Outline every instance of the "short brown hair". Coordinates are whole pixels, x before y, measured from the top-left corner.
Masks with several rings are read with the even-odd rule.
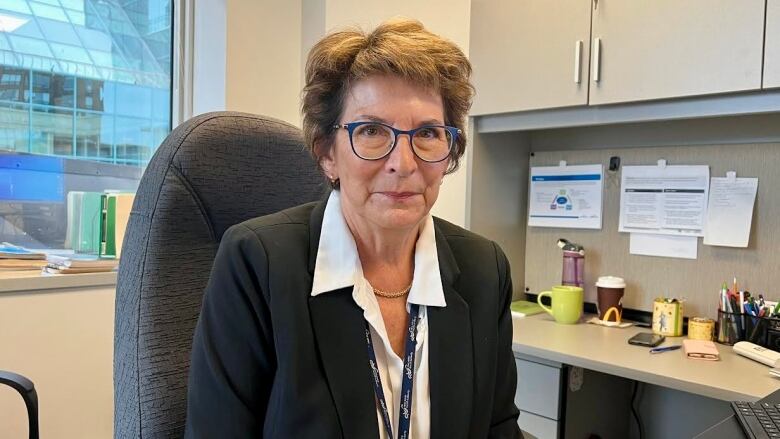
[[[397,75],[411,82],[432,88],[441,94],[444,107],[445,124],[459,128],[464,133],[458,136],[447,173],[457,170],[466,145],[465,125],[474,90],[469,81],[472,69],[469,60],[454,43],[428,31],[419,21],[399,18],[384,22],[368,34],[356,28],[331,33],[318,42],[309,53],[306,67],[302,103],[304,141],[318,162],[332,148],[335,132],[333,126],[338,123],[343,110],[344,98],[352,82],[374,75]]]

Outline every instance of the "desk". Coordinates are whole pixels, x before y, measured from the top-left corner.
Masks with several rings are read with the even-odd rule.
[[[780,388],[780,381],[769,374],[766,366],[735,354],[731,347],[718,345],[721,361],[688,360],[682,350],[653,355],[649,354],[647,348],[629,345],[626,340],[638,332],[651,332],[647,329],[634,327],[624,329],[603,327],[589,324],[565,325],[555,323],[549,315],[543,314],[513,320],[513,346],[519,369],[518,382],[523,380],[521,369],[527,366],[524,361],[538,361],[540,365],[554,368],[563,365],[574,366],[601,373],[681,391],[721,401],[743,400],[758,401]],[[669,337],[663,345],[681,344],[684,337]],[[531,412],[554,420],[561,419],[547,415],[553,411],[545,413]],[[522,391],[518,385],[518,398],[523,398]],[[565,377],[559,376],[559,383],[565,383]],[[542,386],[547,388],[554,383],[550,381]],[[518,406],[523,405],[524,401],[520,400]],[[557,407],[560,414],[563,408]]]

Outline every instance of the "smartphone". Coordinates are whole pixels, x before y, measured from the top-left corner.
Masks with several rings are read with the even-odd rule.
[[[651,333],[638,333],[629,339],[628,342],[629,344],[649,347],[654,347],[659,345],[665,340],[665,336]]]

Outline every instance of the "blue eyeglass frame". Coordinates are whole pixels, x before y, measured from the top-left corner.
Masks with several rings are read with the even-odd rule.
[[[416,157],[427,163],[437,163],[446,160],[451,154],[453,148],[457,141],[458,135],[462,133],[462,130],[456,127],[441,125],[426,125],[410,130],[400,130],[384,123],[373,121],[358,121],[344,124],[335,124],[332,129],[346,129],[349,134],[350,145],[355,155],[364,160],[373,161],[380,160],[388,156],[394,149],[397,146],[399,135],[405,134],[409,136],[410,144],[412,150]],[[368,124],[379,125],[383,126],[391,130],[394,135],[394,139],[393,144],[384,155],[376,158],[365,158],[359,155],[355,149],[353,141],[353,132],[357,127]],[[422,158],[414,148],[412,139],[415,133],[426,128],[445,128],[450,134],[452,139],[449,148],[448,154],[441,159],[433,161]]]

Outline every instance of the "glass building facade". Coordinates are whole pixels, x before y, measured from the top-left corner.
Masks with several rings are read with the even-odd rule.
[[[155,150],[171,129],[172,25],[172,0],[0,0],[0,240],[33,248],[68,249],[66,237],[68,218],[67,195],[74,191],[135,191],[142,172]]]
[[[0,5],[0,149],[19,152],[67,157],[124,165],[143,166],[170,130],[172,23],[171,0],[1,0]]]

